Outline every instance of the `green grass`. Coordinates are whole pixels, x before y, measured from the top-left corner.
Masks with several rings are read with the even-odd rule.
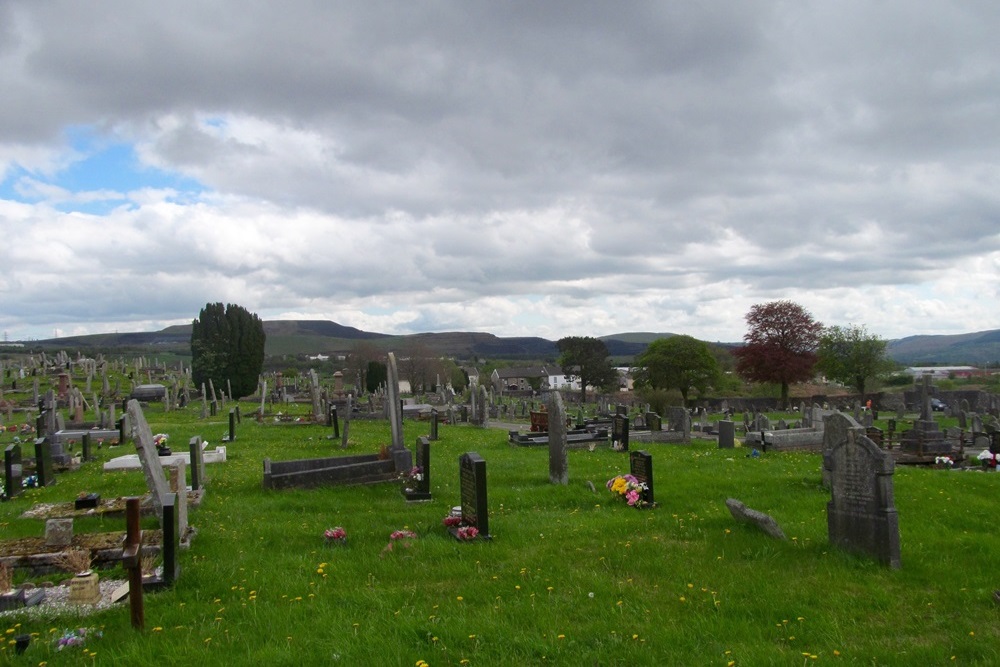
[[[14,657],[12,644],[0,647],[0,664],[124,664],[417,665],[595,664],[606,665],[998,664],[1000,658],[996,603],[992,600],[1000,542],[992,517],[1000,475],[902,468],[894,476],[902,546],[902,570],[893,570],[829,547],[819,455],[796,453],[747,458],[743,449],[720,451],[711,442],[645,446],[653,455],[657,509],[640,512],[613,501],[603,482],[628,468],[627,456],[606,449],[570,451],[570,485],[550,486],[546,448],[510,448],[504,431],[444,425],[432,447],[432,503],[406,504],[397,484],[268,492],[261,488],[262,461],[340,454],[324,426],[259,424],[245,418],[225,464],[208,465],[208,496],[189,518],[199,531],[191,549],[181,553],[181,575],[174,589],[145,596],[146,631],[131,629],[127,604],[89,617],[0,619],[7,640],[23,631],[36,635],[25,656]],[[68,501],[84,490],[110,497],[143,492],[142,473],[102,473],[99,461],[60,476],[57,486],[29,491],[0,508],[4,536],[43,535],[44,523],[18,517],[36,502]],[[458,543],[445,532],[440,521],[459,500],[457,457],[477,450],[487,461],[492,542]],[[176,450],[199,434],[216,445],[227,431],[226,417],[197,420],[198,407],[164,414],[156,405],[146,412],[153,432],[168,432]],[[790,539],[781,543],[731,518],[724,503],[730,496],[775,517]],[[391,439],[387,423],[354,421],[349,453],[372,453]],[[80,648],[54,652],[50,642],[62,629],[82,625],[101,627],[104,636]],[[391,532],[404,526],[420,534],[412,548],[383,553]],[[77,521],[76,530],[124,530],[123,519]],[[350,536],[345,547],[325,547],[323,529],[343,525]],[[427,423],[405,423],[407,444],[429,431]],[[126,447],[100,450],[101,461],[127,451]]]

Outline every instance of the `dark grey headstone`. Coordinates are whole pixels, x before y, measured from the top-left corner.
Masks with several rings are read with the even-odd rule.
[[[647,486],[642,492],[640,497],[641,503],[640,507],[652,507],[655,503],[652,460],[652,456],[647,451],[634,451],[630,453],[630,474],[636,478],[638,482]]]
[[[21,444],[14,443],[7,446],[4,451],[4,468],[5,494],[8,499],[15,497],[22,492],[23,473]]]
[[[169,489],[161,463],[153,440],[153,436],[149,426],[145,419],[140,403],[132,398],[127,405],[128,415],[134,427],[135,435],[135,446],[157,516],[162,521],[163,514],[162,510],[164,501],[169,493]]]
[[[202,444],[202,438],[199,436],[194,436],[189,441],[189,450],[191,473],[191,485],[192,491],[197,491],[201,489],[205,481],[205,471]]]
[[[729,448],[734,448],[735,444],[735,422],[728,420],[720,420],[718,423],[719,434],[718,435],[718,448],[728,449]]]
[[[893,480],[894,463],[892,458],[867,437],[850,428],[844,440],[834,444],[830,452],[824,454],[824,468],[829,471],[832,499],[827,506],[829,539],[831,543],[845,549],[868,555],[893,568],[900,568],[900,548],[898,518],[894,504]]]
[[[415,466],[419,471],[419,479],[410,480],[404,491],[407,500],[416,501],[431,500],[430,481],[431,464],[430,449],[430,440],[425,436],[420,436],[417,440],[415,450]]]
[[[387,388],[386,403],[390,425],[392,441],[391,445],[393,449],[405,449],[403,437],[402,410],[400,404],[398,371],[395,357],[393,353],[389,351],[387,361]]]
[[[431,411],[429,440],[434,441],[439,440],[439,414],[438,409],[432,408]]]
[[[46,438],[37,438],[34,442],[36,474],[39,487],[49,486],[56,483],[55,475],[52,461],[50,444]]]
[[[629,421],[626,415],[621,413],[616,413],[612,419],[612,432],[611,436],[612,442],[612,448],[621,451],[628,451],[629,445]]]
[[[485,539],[490,537],[489,532],[487,496],[486,462],[478,453],[469,452],[459,456],[461,505],[462,521],[464,525],[476,527],[479,532],[479,536]]]
[[[662,429],[662,419],[657,413],[651,412],[647,412],[645,415],[645,422],[647,429],[653,433],[659,433]]]

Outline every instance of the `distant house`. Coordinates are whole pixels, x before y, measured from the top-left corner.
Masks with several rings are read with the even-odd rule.
[[[968,378],[984,374],[984,371],[972,366],[936,366],[932,367],[908,367],[903,372],[916,378],[920,378],[924,375],[929,375],[934,379],[957,378]]]
[[[524,391],[533,389],[532,383],[539,389],[548,387],[548,375],[544,367],[539,366],[531,367],[515,367],[494,369],[490,379],[492,385],[496,391]]]
[[[470,387],[479,385],[479,373],[477,369],[471,366],[462,366],[461,369],[467,376],[469,380],[469,385]]]

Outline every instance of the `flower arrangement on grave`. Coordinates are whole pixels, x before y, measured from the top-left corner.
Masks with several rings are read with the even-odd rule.
[[[327,544],[346,544],[347,538],[346,532],[344,528],[339,526],[333,528],[329,528],[324,531],[324,535]]]
[[[606,487],[614,494],[617,499],[622,499],[630,506],[637,507],[641,507],[647,504],[643,499],[642,501],[643,493],[648,488],[646,484],[640,482],[637,478],[630,474],[618,475],[608,480]]]
[[[156,448],[159,455],[169,455],[171,451],[168,446],[169,434],[159,433],[153,436],[153,443]]]
[[[398,546],[404,548],[410,548],[413,544],[413,540],[417,539],[417,534],[407,529],[393,531],[390,535],[390,540],[386,547],[383,549],[382,556],[389,552],[392,552]]]
[[[63,634],[54,641],[55,647],[58,652],[68,647],[72,647],[83,646],[88,640],[102,637],[102,632],[93,628],[87,627],[83,627],[72,630],[64,630]]]
[[[454,527],[460,526],[462,522],[461,516],[449,515],[443,518],[442,523],[444,526],[449,528]]]
[[[422,468],[418,466],[414,466],[402,475],[404,482],[404,488],[405,492],[409,493],[415,490],[413,487],[417,486],[417,483],[423,480],[423,472]]]
[[[993,454],[988,450],[983,450],[977,457],[982,463],[985,468],[996,469],[998,463],[997,454]]]
[[[954,463],[953,459],[948,456],[936,456],[935,459],[935,464],[942,467],[947,468],[953,467]]]
[[[478,536],[479,532],[475,526],[460,526],[455,533],[456,537],[460,540],[473,540]]]
[[[29,488],[34,488],[38,487],[38,480],[37,475],[30,475],[22,479],[22,488],[28,489]]]

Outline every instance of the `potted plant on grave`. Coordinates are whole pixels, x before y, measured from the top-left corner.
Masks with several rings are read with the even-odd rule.
[[[91,569],[92,560],[88,549],[77,548],[68,550],[60,556],[57,562],[60,568],[75,575],[70,584],[69,603],[97,605],[101,598],[98,574]]]

